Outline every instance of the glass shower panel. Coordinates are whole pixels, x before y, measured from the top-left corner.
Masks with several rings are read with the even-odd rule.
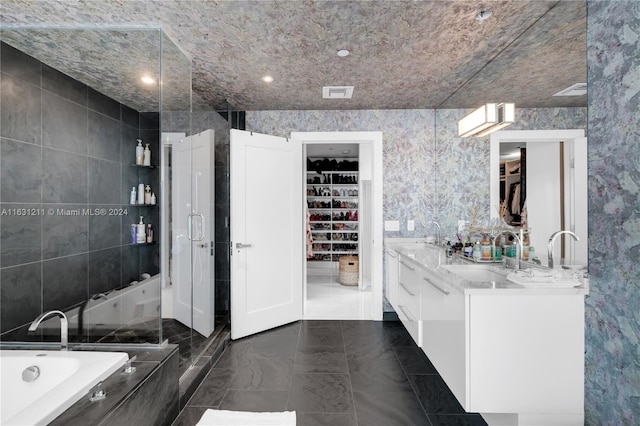
[[[0,30],[2,83],[0,132],[2,153],[0,204],[1,210],[17,214],[0,216],[1,284],[0,309],[2,313],[0,343],[59,341],[59,321],[54,318],[43,322],[36,333],[27,332],[28,325],[41,312],[60,309],[68,316],[70,343],[129,343],[158,344],[162,342],[160,284],[161,198],[152,205],[150,193],[145,200],[145,192],[160,194],[160,167],[162,160],[159,142],[160,120],[164,95],[171,92],[172,81],[161,82],[161,72],[167,64],[163,64],[162,34],[159,29],[15,28],[5,26]],[[139,139],[151,152],[149,163],[136,164],[136,146]],[[34,212],[29,216],[16,213]]]

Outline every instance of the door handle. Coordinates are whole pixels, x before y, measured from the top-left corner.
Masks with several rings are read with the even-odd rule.
[[[200,213],[189,213],[188,218],[188,237],[190,241],[201,241],[204,239],[205,233],[205,224],[204,215]],[[201,221],[201,235],[197,238],[193,238],[192,232],[192,228],[193,218],[196,217],[200,217]]]
[[[252,247],[252,245],[250,244],[236,243],[236,249],[247,248]]]

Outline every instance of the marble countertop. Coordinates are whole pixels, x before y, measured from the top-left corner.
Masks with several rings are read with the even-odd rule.
[[[515,271],[511,269],[507,269],[504,263],[477,263],[455,254],[450,258],[446,257],[444,249],[436,245],[427,243],[425,239],[395,238],[397,239],[385,239],[385,249],[394,251],[400,255],[400,260],[411,264],[425,271],[440,282],[445,281],[452,289],[465,294],[506,294],[513,295],[517,294],[528,295],[586,295],[589,291],[588,278],[581,278],[582,285],[574,287],[562,287],[554,288],[553,284],[542,286],[530,287],[517,284],[506,278],[508,274]],[[464,274],[466,278],[454,272],[458,264],[461,270],[470,266],[473,270],[471,274]],[[477,278],[468,277],[476,274]],[[487,270],[490,273],[482,273]]]

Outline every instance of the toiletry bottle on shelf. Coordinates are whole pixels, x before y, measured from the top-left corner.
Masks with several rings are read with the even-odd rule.
[[[134,187],[133,186],[130,195],[130,203],[131,205],[135,205],[137,201],[137,199],[136,188]]]
[[[157,199],[155,193],[152,193],[150,198],[151,204],[152,205],[156,205]]]
[[[145,189],[144,198],[144,204],[146,205],[150,205],[151,203],[151,189],[150,185],[146,185]]]
[[[476,241],[476,242],[474,245],[473,250],[472,252],[474,261],[480,261],[481,257],[481,250],[480,243]]]
[[[149,144],[146,144],[146,145],[143,152],[143,165],[145,166],[149,166],[151,165],[150,161],[151,157],[151,152],[149,146]]]
[[[150,224],[147,225],[146,242],[149,244],[153,242],[153,232],[152,225]]]
[[[136,244],[137,242],[137,224],[133,223],[135,224],[131,224],[131,244]]]
[[[142,142],[142,139],[137,139],[138,145],[137,143],[136,150],[136,160],[135,164],[138,165],[143,165],[144,157]]]
[[[143,222],[143,216],[140,216],[140,221],[137,226],[136,242],[139,244],[144,243],[145,243],[146,239],[145,229],[145,225]]]
[[[144,195],[145,185],[142,183],[141,182],[138,186],[138,195],[137,204],[143,205],[144,203]]]

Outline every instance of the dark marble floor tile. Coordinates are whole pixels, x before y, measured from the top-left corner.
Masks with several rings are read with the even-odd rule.
[[[274,335],[270,334],[262,334],[256,336],[249,341],[250,347],[249,352],[267,357],[282,358],[294,358],[298,340],[298,335],[284,335],[278,334]]]
[[[394,350],[406,374],[437,374],[437,371],[425,354],[422,350],[416,346],[411,346],[407,347],[403,346],[395,346]]]
[[[245,390],[228,390],[220,404],[219,409],[228,410],[260,412],[278,412],[285,411],[287,406],[288,392],[284,391]]]
[[[348,374],[294,374],[289,395],[289,400],[287,405],[287,409],[303,412],[326,413],[350,413],[353,409],[353,404],[351,388]]]
[[[411,386],[394,351],[383,352],[360,355],[347,354],[347,359],[351,381],[354,391],[360,391],[365,392],[370,389],[385,389],[389,391],[412,391]]]
[[[428,416],[432,426],[487,426],[487,424],[480,414],[452,415],[435,415],[433,414]]]
[[[418,348],[418,347],[410,335],[404,327],[400,327],[388,326],[383,329],[384,334],[389,342],[392,346],[403,346],[408,347],[412,346]]]
[[[172,426],[191,426],[196,425],[201,418],[203,414],[207,409],[206,407],[190,407],[188,406],[183,409],[179,415],[172,424]]]
[[[296,412],[296,426],[357,426],[357,422],[354,413],[314,413]]]
[[[466,413],[461,406],[442,378],[438,375],[429,375],[410,375],[409,378],[414,388],[416,394],[423,406],[426,414],[464,414]]]
[[[306,327],[301,330],[298,344],[298,348],[312,346],[337,346],[344,347],[344,342],[341,330],[336,330],[335,328],[323,327],[318,327],[306,328]]]
[[[221,369],[213,368],[200,385],[192,397],[187,403],[187,406],[196,406],[213,408],[217,408],[220,404],[224,395],[236,373],[236,369]]]
[[[421,425],[430,426],[429,421],[414,393],[410,391],[404,392],[391,392],[379,389],[369,389],[365,392],[361,392],[353,391],[356,409],[356,413],[359,425],[376,426],[386,426],[390,425],[399,426],[417,426]]]
[[[248,352],[250,348],[250,344],[248,342],[232,341],[228,347],[226,348],[217,362],[214,366],[216,368],[238,368],[244,364]]]
[[[347,359],[343,347],[335,346],[329,346],[327,347],[299,347],[294,362],[294,373],[348,373]]]
[[[340,321],[330,320],[304,320],[300,321],[302,329],[311,328],[330,328],[336,331],[336,332],[340,331],[341,333],[342,327]]]
[[[291,379],[293,372],[293,360],[284,358],[272,358],[253,355],[255,356],[247,356],[244,363],[236,370],[237,372],[230,385],[230,389],[276,390],[288,391],[291,385]]]

